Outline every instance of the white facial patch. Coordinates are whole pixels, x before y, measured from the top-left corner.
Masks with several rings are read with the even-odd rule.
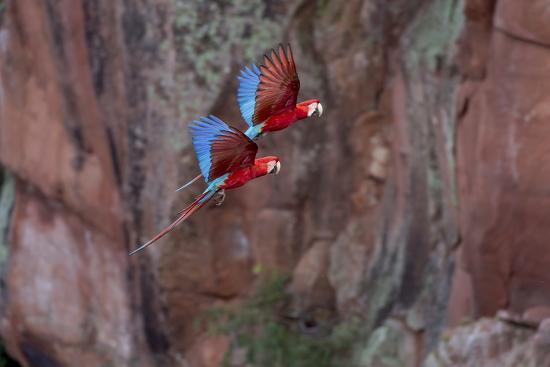
[[[310,117],[314,114],[313,113],[317,110],[317,103],[311,103],[308,107],[308,111],[307,116]]]
[[[280,170],[280,162],[278,161],[271,161],[267,163],[268,165],[268,173],[273,173],[278,174],[278,173]]]

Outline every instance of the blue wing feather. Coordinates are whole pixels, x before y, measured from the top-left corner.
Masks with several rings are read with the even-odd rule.
[[[202,117],[198,120],[194,120],[189,127],[192,137],[193,146],[198,159],[201,172],[206,182],[209,183],[209,176],[212,163],[211,150],[212,144],[220,135],[224,135],[228,132],[231,132],[231,128],[225,123],[217,117],[211,115],[207,117]]]
[[[237,97],[240,110],[243,117],[247,124],[251,127],[254,125],[252,118],[254,113],[256,100],[256,94],[260,80],[260,69],[255,65],[253,64],[249,67],[243,68],[238,79],[240,83],[238,88]]]

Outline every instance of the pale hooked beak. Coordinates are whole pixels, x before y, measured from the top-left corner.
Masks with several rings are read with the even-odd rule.
[[[274,173],[277,174],[279,173],[281,166],[280,161],[277,161],[276,166],[275,164],[275,169]]]
[[[320,102],[314,102],[308,105],[308,111],[307,115],[308,117],[315,116],[321,116],[323,112],[323,108]]]
[[[318,103],[317,106],[316,112],[320,118],[320,116],[321,116],[323,112],[323,108],[321,103]]]

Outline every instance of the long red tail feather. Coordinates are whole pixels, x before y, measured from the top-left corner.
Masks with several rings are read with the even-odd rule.
[[[181,211],[178,216],[173,222],[154,237],[150,240],[136,249],[129,253],[130,256],[142,250],[148,246],[152,244],[167,234],[179,224],[184,221],[195,212],[206,204],[211,198],[215,193],[210,191],[202,194],[191,204]]]

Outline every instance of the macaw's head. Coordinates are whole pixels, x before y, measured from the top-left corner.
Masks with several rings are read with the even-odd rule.
[[[280,162],[278,157],[274,156],[267,156],[265,157],[259,158],[255,160],[255,166],[257,167],[259,175],[274,174],[278,174],[280,170],[281,166]]]
[[[307,117],[316,116],[316,115],[320,117],[321,116],[323,112],[323,108],[319,100],[315,99],[305,101],[298,104],[297,107],[307,113]]]

